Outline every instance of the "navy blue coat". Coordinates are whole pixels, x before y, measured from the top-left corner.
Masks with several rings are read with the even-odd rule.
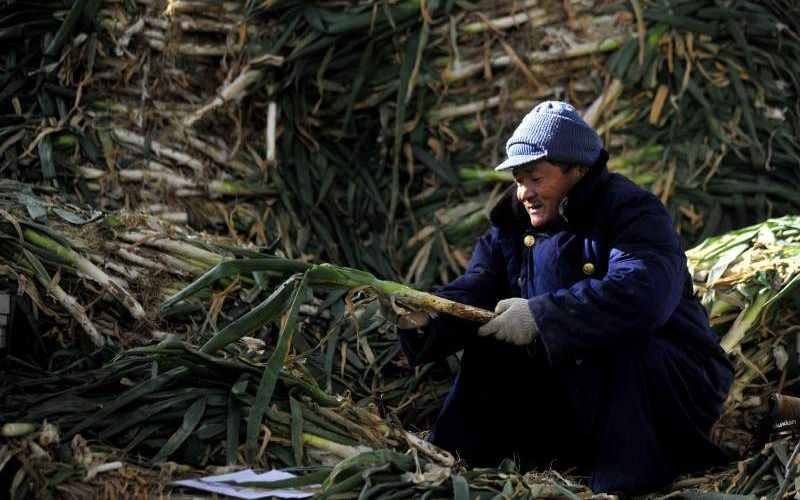
[[[535,232],[512,187],[491,213],[492,229],[478,241],[466,273],[445,286],[438,295],[493,311],[498,300],[511,297],[526,297],[541,333],[532,345],[521,347],[477,335],[478,324],[443,315],[429,321],[423,332],[400,331],[401,345],[414,366],[439,359],[463,349],[461,368],[429,437],[430,441],[454,453],[474,466],[496,466],[502,458],[515,458],[523,467],[546,466],[578,467],[591,475],[589,485],[595,491],[647,492],[664,485],[680,473],[717,463],[725,458],[707,436],[720,413],[733,378],[731,366],[711,331],[705,311],[694,295],[686,259],[669,213],[657,198],[619,174],[608,174],[605,153],[569,194],[562,226],[549,232]],[[529,234],[536,239],[530,248],[523,241]]]

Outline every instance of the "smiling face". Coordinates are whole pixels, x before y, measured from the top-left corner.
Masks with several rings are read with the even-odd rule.
[[[522,203],[530,218],[531,224],[534,228],[543,228],[554,225],[559,221],[558,207],[560,203],[571,189],[585,173],[587,169],[583,167],[568,168],[559,166],[548,161],[545,160],[514,170],[513,174],[517,189],[517,199]]]

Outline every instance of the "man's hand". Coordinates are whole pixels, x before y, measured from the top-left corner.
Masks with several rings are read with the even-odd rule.
[[[425,326],[430,318],[435,316],[433,312],[412,310],[401,306],[396,303],[393,297],[381,295],[379,295],[380,310],[383,316],[388,320],[395,324],[401,329],[408,329],[421,328]]]
[[[493,335],[498,339],[520,346],[530,344],[539,333],[537,324],[529,308],[527,299],[519,298],[502,299],[495,308],[496,316],[478,330],[479,335],[484,336]]]

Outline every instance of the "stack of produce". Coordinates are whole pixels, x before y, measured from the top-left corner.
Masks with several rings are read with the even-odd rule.
[[[171,333],[186,341],[203,344],[218,332],[223,340],[247,337],[251,352],[264,351],[264,341],[272,342],[277,331],[275,323],[300,280],[294,273],[309,272],[305,284],[313,288],[297,307],[302,326],[291,342],[313,382],[331,395],[349,393],[353,400],[365,404],[374,403],[399,415],[408,426],[427,427],[459,363],[455,360],[413,371],[405,362],[391,324],[379,312],[377,296],[395,297],[396,307],[425,305],[431,298],[399,284],[381,281],[365,272],[325,265],[317,266],[233,245],[229,239],[205,235],[179,228],[150,215],[126,213],[102,214],[65,204],[57,198],[34,193],[29,186],[4,181],[0,186],[0,273],[12,282],[11,290],[18,290],[30,316],[37,318],[27,335],[15,334],[9,339],[12,355],[33,337],[54,341],[79,358],[99,348],[100,362],[127,347],[144,345]],[[450,307],[440,301],[432,307]],[[202,276],[198,282],[187,288],[190,282]],[[190,294],[192,300],[180,301]]]
[[[800,125],[796,106],[799,82],[793,71],[800,53],[796,5],[786,2],[720,4],[719,0],[656,1],[480,2],[347,2],[315,5],[300,1],[246,2],[79,0],[67,9],[57,2],[31,6],[9,1],[0,7],[0,110],[0,156],[6,176],[55,188],[100,208],[134,208],[261,245],[273,245],[284,257],[323,259],[424,286],[445,281],[464,269],[474,237],[487,227],[485,208],[509,179],[486,170],[503,158],[503,143],[524,112],[544,98],[567,99],[586,112],[587,121],[597,126],[612,154],[612,166],[654,190],[670,206],[687,243],[797,209],[798,153],[794,144]]]
[[[324,259],[425,288],[461,272],[475,238],[487,226],[486,211],[509,180],[486,169],[501,160],[504,140],[526,109],[544,98],[565,98],[584,109],[612,152],[612,166],[652,189],[669,205],[682,235],[690,242],[781,213],[797,212],[798,114],[798,7],[784,1],[721,3],[715,0],[632,2],[367,1],[311,4],[302,1],[250,2],[78,0],[32,4],[10,1],[0,5],[0,175],[34,184],[0,184],[0,271],[24,296],[41,335],[67,347],[52,357],[12,361],[3,374],[0,419],[36,421],[38,434],[0,446],[0,465],[36,459],[65,482],[88,468],[80,459],[68,471],[52,466],[70,447],[47,448],[45,417],[74,442],[84,435],[131,448],[144,462],[191,459],[195,465],[247,461],[254,465],[313,465],[329,491],[402,492],[462,497],[467,486],[518,495],[586,495],[579,485],[520,477],[511,469],[465,472],[387,419],[396,413],[407,428],[427,428],[459,360],[411,371],[405,364],[393,333],[380,313],[375,293],[392,293],[363,271],[310,264]],[[694,277],[724,347],[734,359],[738,379],[716,436],[728,448],[740,454],[754,447],[769,393],[797,391],[797,219],[790,216],[709,240],[689,253]],[[707,484],[694,477],[682,484],[739,493],[793,492],[792,440],[746,461],[737,477],[727,471]],[[51,484],[66,485],[19,467],[16,495]],[[420,480],[418,491],[402,487],[430,463],[447,471]],[[373,450],[331,472],[327,458],[349,456],[365,447]],[[228,236],[215,238],[178,225],[186,223]],[[95,213],[92,209],[137,209],[159,217],[123,212]]]
[[[431,378],[403,367],[397,344],[379,313],[375,295],[391,296],[400,314],[413,307],[443,307],[429,302],[430,296],[354,269],[293,261],[230,245],[223,240],[179,231],[155,218],[111,213],[92,219],[90,212],[58,203],[58,199],[21,192],[22,185],[3,194],[2,252],[4,269],[41,310],[49,309],[62,324],[56,331],[86,332],[83,320],[62,304],[60,289],[77,303],[108,301],[107,306],[88,316],[90,323],[114,324],[116,331],[99,328],[106,350],[118,350],[115,339],[146,344],[145,334],[180,333],[153,344],[119,351],[112,360],[94,369],[92,355],[71,348],[56,353],[48,363],[10,359],[3,378],[2,421],[55,424],[66,443],[78,436],[95,439],[140,457],[146,464],[173,460],[197,466],[245,463],[255,466],[312,466],[318,475],[328,472],[328,487],[367,489],[389,482],[399,490],[398,477],[407,472],[425,472],[426,461],[449,470],[453,488],[466,476],[473,488],[483,483],[500,490],[491,471],[460,472],[452,458],[403,430],[395,416],[414,407],[414,419],[437,410],[447,377]],[[800,219],[786,216],[710,240],[688,252],[693,274],[724,348],[733,356],[738,375],[725,415],[715,432],[720,443],[742,455],[758,443],[758,427],[771,392],[796,392],[797,369],[796,328],[791,324],[798,311],[790,298],[800,280]],[[334,474],[327,468],[343,458],[359,456],[365,461],[358,474]],[[134,272],[147,276],[150,288],[134,288],[125,278]],[[161,262],[171,255],[172,268],[136,268],[144,262]],[[409,469],[404,452],[420,453],[420,468]],[[143,322],[135,322],[132,304],[146,304]],[[520,476],[511,474],[511,491],[526,484]],[[384,467],[387,474],[368,480],[374,467]],[[98,281],[99,272],[108,276],[105,286]],[[361,456],[363,451],[396,450]],[[128,252],[145,260],[124,259]],[[110,243],[115,252],[101,253]]]
[[[497,183],[474,169],[495,162],[520,110],[543,98],[570,98],[587,106],[603,87],[600,72],[605,56],[627,37],[631,20],[623,1],[562,4],[527,0],[518,2],[352,2],[312,5],[302,1],[246,2],[80,0],[66,10],[55,3],[23,8],[15,3],[0,6],[0,57],[1,111],[10,124],[0,130],[0,156],[10,177],[56,188],[99,209],[137,209],[264,246],[271,245],[286,258],[314,258],[368,270],[384,277],[428,285],[450,278],[464,269],[474,237],[486,227],[485,207]]]
[[[436,460],[412,448],[408,453],[385,449],[365,452],[342,461],[337,466],[291,467],[284,469],[296,474],[298,478],[269,483],[237,483],[248,488],[295,488],[317,494],[318,498],[335,498],[361,496],[365,498],[493,498],[500,494],[504,498],[526,499],[543,498],[563,498],[572,500],[591,497],[591,491],[555,471],[521,474],[511,461],[505,461],[495,469],[466,469],[453,465],[445,455]],[[89,497],[109,500],[122,497],[146,497],[179,492],[170,483],[175,479],[197,476],[200,471],[172,462],[164,462],[156,469],[134,455],[123,455],[122,451],[94,445],[90,447],[79,434],[69,442],[62,442],[51,424],[47,424],[38,429],[22,428],[23,424],[15,424],[15,428],[8,428],[7,444],[0,449],[0,478],[9,470],[16,468],[9,496],[15,500],[32,496],[77,499]],[[208,467],[205,473],[224,474],[239,467]]]
[[[777,0],[761,2],[724,2],[716,0],[659,0],[636,8],[638,38],[623,45],[606,65],[609,81],[604,92],[602,132],[608,139],[621,138],[623,149],[636,160],[627,167],[629,171],[655,174],[650,186],[670,208],[683,235],[691,242],[780,215],[796,213],[800,207],[798,168],[800,157],[796,139],[800,133],[800,81],[795,70],[800,60],[799,4]]]
[[[711,325],[719,333],[721,346],[733,358],[736,376],[728,407],[719,430],[721,440],[739,452],[753,444],[755,419],[763,415],[767,408],[767,395],[777,392],[798,395],[800,390],[796,383],[800,370],[800,354],[798,350],[797,326],[798,302],[797,287],[800,282],[800,216],[786,216],[709,239],[687,252],[697,291],[708,311]]]

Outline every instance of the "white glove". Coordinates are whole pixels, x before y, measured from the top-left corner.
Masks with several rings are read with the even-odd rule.
[[[502,299],[495,308],[496,316],[478,330],[479,335],[484,336],[493,335],[498,339],[520,346],[530,344],[539,333],[538,326],[529,308],[527,299],[519,298]]]

